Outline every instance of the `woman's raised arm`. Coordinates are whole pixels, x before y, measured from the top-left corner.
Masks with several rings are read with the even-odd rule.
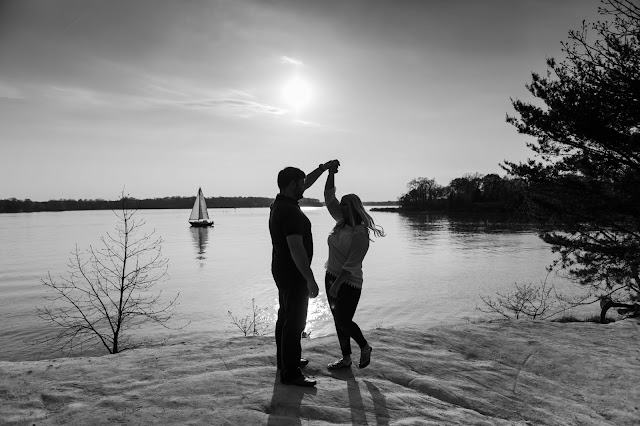
[[[341,210],[338,202],[335,195],[335,180],[334,176],[336,171],[335,169],[331,168],[328,174],[325,186],[324,196],[325,200],[325,204],[329,212],[334,219],[338,221],[343,219]]]

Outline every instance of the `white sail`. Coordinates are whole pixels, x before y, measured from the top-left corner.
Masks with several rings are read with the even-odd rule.
[[[198,198],[200,199],[200,210],[199,219],[204,220],[209,220],[209,218],[206,204],[205,199],[201,190],[199,190]]]
[[[200,187],[192,209],[191,214],[189,218],[190,221],[195,220],[209,220],[205,199],[201,189]]]

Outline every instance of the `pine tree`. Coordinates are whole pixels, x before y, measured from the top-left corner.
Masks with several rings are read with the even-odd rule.
[[[524,180],[528,187],[528,200],[531,211],[546,226],[540,236],[559,254],[557,265],[566,270],[580,283],[602,296],[615,294],[616,299],[640,300],[640,3],[636,0],[603,0],[599,12],[604,20],[591,24],[583,23],[579,30],[569,32],[568,41],[561,44],[566,56],[561,63],[552,58],[547,60],[547,76],[532,74],[532,81],[526,87],[543,105],[514,100],[512,104],[519,116],[507,116],[507,121],[515,126],[520,133],[534,137],[536,141],[527,144],[535,155],[524,163],[505,162],[503,166],[510,174]]]

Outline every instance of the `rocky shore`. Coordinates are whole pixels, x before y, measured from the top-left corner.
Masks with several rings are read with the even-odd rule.
[[[362,371],[356,367],[337,372],[327,371],[325,365],[340,355],[335,336],[303,340],[303,353],[311,362],[304,370],[319,381],[316,389],[280,385],[275,365],[273,337],[234,338],[135,350],[116,355],[17,362],[0,362],[0,424],[5,425],[165,425],[434,425],[637,425],[640,418],[640,325],[637,320],[625,320],[609,324],[502,321],[418,330],[398,329],[372,329],[366,333],[374,349],[370,366]]]

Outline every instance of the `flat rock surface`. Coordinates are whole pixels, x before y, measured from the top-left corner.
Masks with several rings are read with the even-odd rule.
[[[275,365],[275,345],[272,337],[246,337],[134,350],[115,355],[18,362],[0,362],[0,425],[95,425],[110,424],[145,425],[159,424],[186,425],[522,425],[638,425],[640,421],[640,324],[634,319],[607,324],[506,321],[431,328],[423,330],[377,329],[365,333],[373,348],[371,366],[361,370],[355,367],[331,373],[325,365],[340,356],[336,336],[303,340],[303,354],[311,360],[304,372],[318,380],[316,389],[280,385]],[[354,360],[360,356],[355,344]]]

